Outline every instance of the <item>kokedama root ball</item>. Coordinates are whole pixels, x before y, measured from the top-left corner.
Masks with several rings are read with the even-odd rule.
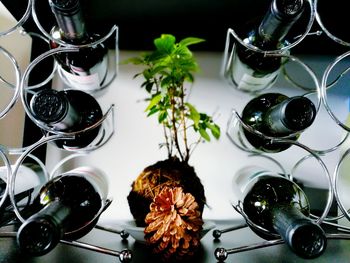
[[[203,224],[202,215],[205,203],[205,199],[204,188],[193,168],[185,162],[181,162],[178,158],[172,158],[157,162],[153,165],[146,167],[133,183],[132,188],[128,196],[130,210],[138,226],[145,226],[145,238],[147,242],[152,248],[155,253],[166,259],[173,259],[185,257],[192,255],[196,250],[200,243],[200,233]]]

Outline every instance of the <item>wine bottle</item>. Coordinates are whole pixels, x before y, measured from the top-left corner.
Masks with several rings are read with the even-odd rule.
[[[320,226],[310,219],[310,207],[307,196],[297,184],[281,175],[266,171],[262,168],[257,166],[247,166],[240,169],[235,176],[233,186],[236,194],[242,202],[242,207],[247,219],[248,224],[255,233],[266,240],[276,239],[279,235],[291,249],[299,256],[305,258],[315,258],[321,255],[324,251],[327,245],[327,241],[324,230]]]
[[[91,143],[98,135],[101,125],[99,125],[86,131],[82,131],[97,123],[102,119],[103,115],[101,107],[95,98],[91,95],[83,91],[71,89],[58,91],[53,89],[43,89],[35,94],[31,99],[30,106],[32,112],[35,119],[44,124],[54,131],[67,132],[65,133],[78,132],[73,139],[68,139],[56,140],[55,142],[58,147],[63,148],[77,149],[85,147]]]
[[[103,200],[107,199],[108,187],[107,178],[101,170],[90,167],[79,167],[55,177],[42,186],[38,195],[33,201],[29,211],[34,213],[27,218],[17,231],[17,243],[22,252],[35,256],[45,255],[54,248],[62,238],[73,240],[80,238],[88,233],[95,225],[98,219],[98,215],[103,207]]]
[[[272,86],[276,80],[278,76],[283,58],[276,56],[266,56],[263,52],[255,51],[242,45],[237,43],[232,57],[231,66],[227,73],[235,86],[241,90],[251,92],[256,92]],[[304,9],[304,0],[272,0],[271,4],[268,10],[259,26],[249,32],[247,36],[243,40],[244,43],[252,45],[263,51],[279,50],[284,46],[289,45],[285,38],[292,27],[302,14]]]
[[[302,132],[312,124],[316,116],[316,108],[313,102],[306,97],[298,96],[289,97],[280,93],[265,93],[254,98],[246,104],[242,112],[242,119],[245,124],[249,125],[256,130],[268,136],[275,137],[281,137],[291,135],[290,140],[297,140]],[[243,129],[244,136],[251,145],[257,149],[266,152],[279,152],[287,149],[291,146],[290,144],[273,142],[269,138],[264,138],[245,129]]]
[[[106,79],[108,70],[108,48],[102,43],[93,46],[81,47],[78,52],[67,52],[57,53],[55,57],[60,67],[60,72],[70,87],[82,90],[89,93],[92,93],[100,90]],[[86,45],[96,41],[101,37],[95,33],[89,33],[86,28],[86,24],[79,0],[49,0],[50,7],[56,19],[57,25],[52,28],[51,33],[52,38],[59,40],[71,45]],[[50,40],[50,47],[55,48],[60,47],[58,43]]]

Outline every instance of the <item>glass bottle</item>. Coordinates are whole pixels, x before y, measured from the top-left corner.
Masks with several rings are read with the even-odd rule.
[[[100,90],[107,77],[108,69],[108,49],[104,44],[100,43],[93,46],[80,47],[79,52],[62,52],[55,55],[56,60],[60,66],[59,71],[70,87],[82,90],[89,93],[92,93]],[[57,25],[52,28],[51,33],[52,38],[59,40],[71,45],[87,45],[94,42],[101,37],[97,34],[89,33],[86,28],[86,24],[84,18],[79,0],[49,0],[50,7],[56,19]],[[51,48],[56,48],[60,45],[54,41],[50,41]]]
[[[85,147],[91,143],[98,135],[101,125],[84,131],[83,130],[99,122],[103,116],[102,110],[96,99],[91,95],[83,91],[71,89],[58,91],[53,89],[43,89],[35,94],[31,99],[30,106],[32,112],[35,119],[45,124],[52,130],[69,133],[76,132],[74,139],[60,140],[55,141],[56,145],[61,148],[68,148],[72,149]]]
[[[79,167],[55,177],[42,186],[39,193],[35,198],[26,213],[32,215],[28,217],[20,227],[17,233],[17,242],[22,252],[35,256],[45,255],[54,248],[62,238],[73,240],[80,238],[86,234],[94,227],[97,222],[99,213],[104,206],[103,204],[107,197],[108,189],[108,184],[106,176],[101,170],[90,167]]]
[[[302,132],[312,124],[316,116],[316,108],[313,102],[306,97],[298,96],[289,97],[280,93],[265,93],[254,98],[246,104],[242,112],[242,119],[245,124],[249,125],[256,130],[268,136],[275,137],[282,137],[292,135],[288,140],[297,140]],[[272,142],[269,138],[264,138],[245,129],[243,129],[244,136],[251,145],[255,148],[265,152],[279,152],[285,150],[291,146],[290,144]]]
[[[237,89],[249,92],[256,92],[267,88],[273,85],[278,76],[283,58],[276,56],[266,56],[263,52],[255,51],[237,42],[232,59],[231,67],[227,73]],[[255,29],[251,30],[243,40],[244,43],[252,45],[263,51],[278,50],[285,46],[289,43],[284,39],[292,27],[302,14],[304,9],[304,0],[272,0],[270,7],[260,24]]]
[[[315,258],[321,255],[324,251],[327,245],[327,241],[324,230],[320,226],[310,219],[310,206],[306,195],[303,191],[297,184],[285,177],[279,174],[267,171],[260,167],[251,165],[241,168],[236,174],[234,179],[233,186],[235,193],[241,201],[243,211],[247,219],[247,223],[255,233],[266,240],[275,239],[280,236],[291,249],[299,256],[305,258]]]

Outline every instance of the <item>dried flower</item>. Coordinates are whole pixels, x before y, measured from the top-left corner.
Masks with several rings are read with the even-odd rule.
[[[188,193],[184,193],[182,187],[171,187],[165,186],[154,199],[150,206],[150,210],[145,219],[146,224],[145,233],[146,241],[153,246],[153,253],[162,254],[163,258],[167,258],[188,256],[193,254],[199,245],[200,236],[200,232],[202,229],[203,222],[198,204],[192,194]]]

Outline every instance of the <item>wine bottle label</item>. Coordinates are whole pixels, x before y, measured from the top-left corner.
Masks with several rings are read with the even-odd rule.
[[[259,77],[254,76],[255,71],[251,68],[242,62],[237,55],[232,59],[231,72],[231,77],[234,84],[236,85],[237,89],[254,92],[254,91],[258,91],[270,87],[274,83],[278,76],[279,70],[273,72]]]
[[[69,86],[73,88],[88,92],[91,92],[99,90],[105,81],[108,69],[108,62],[107,55],[103,58],[102,62],[97,64],[89,70],[89,72],[84,71],[82,68],[70,65],[71,72],[67,71],[61,67],[59,69],[62,76]]]

